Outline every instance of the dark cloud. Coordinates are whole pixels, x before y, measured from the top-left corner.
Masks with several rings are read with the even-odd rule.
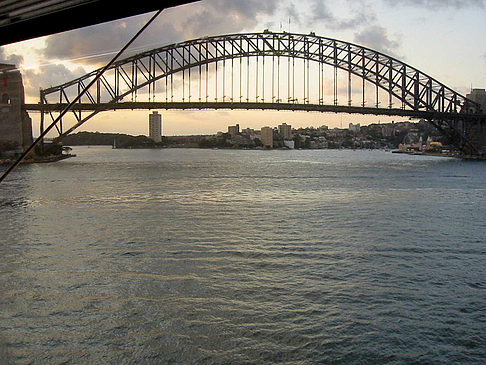
[[[77,63],[84,64],[91,64],[95,65],[105,62],[108,56],[118,51],[142,26],[147,21],[147,16],[138,16],[122,21],[117,21],[84,28],[50,36],[46,40],[46,47],[41,51],[43,56],[48,59],[73,60]],[[177,38],[175,29],[170,23],[160,22],[152,25],[149,34],[143,34],[136,44],[131,48],[135,48],[143,42],[148,43],[152,43],[156,40],[163,43],[166,40],[170,42]]]
[[[271,14],[277,9],[278,0],[248,0],[244,1],[236,0],[209,0],[199,3],[191,4],[165,10],[159,17],[140,37],[134,44],[132,48],[132,53],[143,48],[147,49],[202,36],[219,34],[231,32],[239,32],[246,29],[253,29],[257,24],[260,16]],[[117,21],[68,32],[48,37],[46,41],[46,47],[43,51],[44,58],[53,59],[75,59],[77,63],[99,65],[106,61],[107,57],[101,57],[108,51],[114,52],[122,47],[141,27],[148,18],[146,14],[121,21]]]
[[[247,4],[243,2],[238,6],[239,1],[228,1],[227,4],[218,0],[205,3],[206,6],[199,11],[195,13],[184,21],[183,27],[188,37],[191,38],[202,36],[228,33],[239,32],[244,29],[251,29],[257,24],[257,15],[262,10],[258,7],[254,9],[254,13],[250,15],[245,7],[242,7],[241,4]],[[266,4],[263,0],[260,4]],[[264,10],[268,7],[265,5]]]
[[[331,11],[328,8],[325,2],[317,0],[313,0],[311,4],[311,20],[315,22],[316,21],[325,22],[325,26],[334,25],[340,22],[335,18]]]
[[[87,73],[81,66],[72,71],[63,65],[59,64],[49,64],[40,66],[37,71],[30,69],[22,69],[23,57],[19,55],[13,54],[6,55],[4,48],[0,47],[0,63],[14,64],[21,70],[26,96],[31,97],[38,98],[40,88],[45,88],[54,85],[58,85]]]
[[[355,33],[354,39],[357,44],[368,47],[372,49],[386,54],[392,56],[397,57],[397,52],[400,45],[397,41],[391,40],[385,28],[377,25],[373,25],[368,27],[360,32]]]
[[[280,2],[276,0],[268,0],[264,1],[258,0],[248,0],[244,1],[238,0],[211,0],[200,3],[200,9],[187,18],[183,23],[183,27],[185,31],[185,35],[191,38],[228,33],[235,33],[247,30],[253,30],[258,24],[260,19],[264,16],[272,15],[277,11]]]
[[[313,0],[311,3],[311,14],[305,18],[313,24],[323,25],[330,29],[339,30],[354,29],[358,27],[375,21],[375,14],[371,11],[369,11],[370,8],[359,2],[348,2],[348,13],[350,17],[344,19],[337,16],[331,11],[329,9],[325,1],[319,0]]]
[[[40,88],[44,88],[65,83],[65,82],[76,78],[86,74],[86,70],[82,67],[79,67],[74,70],[70,70],[65,66],[61,64],[51,64],[40,66],[37,71],[29,70],[22,70],[23,75],[24,85],[26,94],[30,96],[38,97]]]
[[[298,24],[302,23],[301,22],[301,17],[298,11],[298,9],[295,5],[294,3],[291,3],[287,6],[286,11],[286,16],[294,22],[295,22]]]
[[[276,10],[279,3],[277,0],[209,0],[172,8],[166,9],[122,57],[148,49],[199,37],[253,29],[258,23],[259,17],[273,14]],[[42,58],[49,60],[68,60],[76,64],[83,66],[73,71],[62,65],[51,65],[42,67],[36,72],[29,71],[25,77],[27,84],[26,91],[38,94],[39,87],[47,87],[51,85],[57,85],[85,74],[83,67],[100,67],[108,61],[146,22],[151,15],[147,14],[71,31],[46,37],[45,48],[39,51]]]
[[[4,63],[16,65],[17,67],[20,66],[23,61],[23,57],[20,55],[12,54],[6,55],[5,53],[5,49],[2,47],[0,47],[0,63]]]
[[[310,6],[303,6],[304,1],[290,0],[207,0],[165,10],[159,18],[141,37],[134,46],[133,53],[141,47],[152,48],[166,44],[203,36],[252,30],[259,24],[259,19],[271,15],[281,14],[285,23],[289,17],[297,26],[309,28],[318,25],[334,30],[355,30],[376,23],[376,17],[373,11],[373,2],[369,0],[345,0],[339,4],[347,9],[347,16],[337,16],[328,0],[311,0],[304,2]],[[106,52],[119,50],[141,26],[148,19],[148,15],[139,16],[51,36],[46,39],[46,47],[43,51],[43,56],[47,59],[75,59],[77,63],[83,64],[100,65],[106,61]],[[484,7],[485,0],[383,0],[390,6],[410,6],[430,8],[439,8],[448,7],[461,8],[473,6]],[[273,25],[270,21],[267,26]]]

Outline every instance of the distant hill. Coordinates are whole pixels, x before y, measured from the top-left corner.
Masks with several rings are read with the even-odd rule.
[[[113,133],[85,132],[79,132],[77,133],[68,135],[62,139],[62,143],[67,146],[101,145],[109,145],[113,146],[115,144],[117,148],[155,148],[164,146],[165,142],[157,143],[151,139],[144,135],[134,136],[125,134]]]

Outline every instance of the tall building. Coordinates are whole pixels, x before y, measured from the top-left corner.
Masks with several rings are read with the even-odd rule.
[[[273,148],[273,129],[269,127],[262,127],[261,130],[261,140],[263,147],[269,148]]]
[[[285,123],[280,124],[282,125],[278,125],[278,132],[280,135],[284,140],[288,140],[292,139],[291,126],[292,125],[288,125]]]
[[[153,112],[153,113],[149,115],[149,138],[156,142],[161,142],[162,140],[162,115],[160,114],[156,111]]]
[[[395,135],[395,126],[394,122],[390,123],[389,123],[381,125],[381,132],[382,136],[386,137],[390,137]]]
[[[484,113],[486,113],[486,90],[484,89],[472,89],[470,93],[465,95],[467,96],[466,97],[481,105],[482,111]]]
[[[5,64],[0,64],[0,75],[1,79],[0,86],[0,153],[10,154],[22,152],[33,142],[31,120],[24,107],[24,90],[22,78],[20,71],[16,70],[15,65]]]
[[[232,135],[231,136],[231,138],[233,138],[239,134],[239,124],[234,125],[236,126],[228,126],[228,134]]]

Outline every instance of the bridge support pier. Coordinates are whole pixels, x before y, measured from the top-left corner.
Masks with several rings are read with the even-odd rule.
[[[39,131],[41,136],[43,135],[44,129],[44,113],[43,109],[40,113],[40,126]],[[44,138],[42,138],[39,143],[39,146],[41,153],[44,153]]]
[[[16,69],[15,65],[4,64],[0,64],[0,76],[2,80],[0,87],[0,154],[4,154],[10,156],[22,153],[32,142],[32,126],[31,119],[28,114],[25,107],[24,92],[23,82],[21,73]]]
[[[482,158],[486,158],[486,119],[482,119],[470,123],[467,129],[466,134],[469,138],[472,144],[476,147],[478,155]]]
[[[479,119],[466,121],[461,119],[457,120],[432,119],[427,121],[435,126],[444,137],[444,144],[454,146],[459,151],[461,155],[465,157],[486,158],[486,119]]]

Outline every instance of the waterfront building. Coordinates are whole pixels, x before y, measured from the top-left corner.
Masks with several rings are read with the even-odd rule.
[[[273,148],[273,129],[269,127],[262,127],[261,130],[261,140],[263,147],[268,148]]]
[[[153,113],[149,115],[149,138],[156,142],[161,142],[162,140],[162,115],[160,114],[156,111],[153,112]]]
[[[242,129],[241,133],[243,134],[250,135],[254,134],[255,132],[255,130],[251,128],[244,128],[246,129]]]
[[[286,123],[282,123],[281,125],[278,125],[278,134],[285,140],[290,140],[292,137],[291,129],[291,125],[287,125]]]
[[[395,135],[395,126],[394,122],[390,123],[389,123],[381,125],[381,133],[383,137],[391,137]]]
[[[228,126],[228,134],[230,134],[231,138],[233,138],[239,134],[239,124],[234,125],[236,126]]]

